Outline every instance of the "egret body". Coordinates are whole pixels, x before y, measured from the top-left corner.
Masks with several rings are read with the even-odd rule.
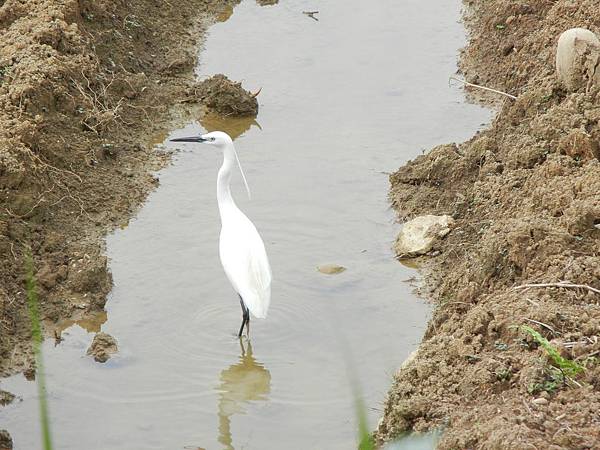
[[[232,197],[230,189],[230,183],[233,165],[237,162],[249,195],[249,189],[235,150],[232,139],[224,132],[216,131],[199,136],[172,139],[171,141],[203,143],[216,147],[223,152],[223,163],[218,173],[217,182],[217,199],[221,222],[221,228],[219,244],[219,250],[221,262],[226,275],[239,297],[242,310],[242,323],[237,336],[241,337],[244,327],[249,336],[250,313],[257,318],[265,318],[270,304],[272,274],[264,244],[255,226],[237,206]]]

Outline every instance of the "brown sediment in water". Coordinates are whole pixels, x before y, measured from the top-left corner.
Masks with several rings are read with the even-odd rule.
[[[467,80],[519,96],[517,100],[501,99],[498,115],[489,128],[464,143],[438,146],[391,174],[390,199],[401,220],[423,214],[451,214],[457,225],[441,244],[439,257],[423,259],[428,291],[437,306],[415,358],[398,371],[386,402],[384,415],[374,436],[380,444],[404,432],[446,428],[438,448],[600,448],[600,294],[587,288],[541,287],[514,289],[522,284],[568,282],[600,289],[600,166],[598,144],[600,137],[600,88],[567,92],[558,83],[554,69],[555,48],[559,35],[570,27],[586,27],[599,34],[600,12],[594,0],[516,3],[508,0],[471,1],[467,19],[471,40],[460,61]],[[565,381],[544,349],[519,327],[526,324],[541,333],[563,356],[586,368],[583,372]]]
[[[207,27],[240,2],[235,0],[193,0],[189,2],[165,2],[152,0],[116,1],[6,1],[0,2],[0,163],[0,367],[0,377],[20,371],[31,372],[34,364],[30,346],[30,325],[26,307],[24,281],[26,248],[31,247],[37,272],[40,307],[47,335],[59,334],[63,324],[100,315],[112,284],[103,247],[103,237],[109,231],[126,223],[158,181],[151,173],[168,162],[168,155],[155,150],[151,139],[190,115],[204,111],[198,92],[204,86],[193,78],[198,46]]]

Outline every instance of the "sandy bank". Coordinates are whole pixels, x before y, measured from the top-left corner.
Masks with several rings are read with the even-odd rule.
[[[447,427],[439,448],[600,448],[600,294],[585,288],[514,288],[523,284],[567,281],[600,289],[600,166],[598,147],[600,136],[600,88],[568,92],[559,85],[554,70],[555,49],[559,34],[570,27],[586,27],[599,34],[600,12],[595,1],[535,1],[520,4],[508,0],[470,1],[467,22],[472,37],[461,58],[461,68],[468,80],[518,96],[518,100],[500,100],[499,113],[489,128],[465,143],[438,146],[392,174],[390,198],[401,219],[427,214],[450,214],[457,224],[442,244],[440,256],[424,259],[424,271],[436,308],[416,358],[397,373],[376,436],[380,444],[405,431]],[[565,378],[549,355],[522,327],[526,324],[541,333],[565,358],[585,368],[580,374]]]

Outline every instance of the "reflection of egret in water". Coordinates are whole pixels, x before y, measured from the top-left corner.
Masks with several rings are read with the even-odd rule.
[[[219,442],[224,445],[226,449],[233,450],[230,426],[231,417],[235,414],[245,414],[244,404],[253,401],[267,401],[270,390],[271,374],[265,367],[254,359],[251,345],[248,341],[246,349],[240,338],[241,354],[239,362],[222,371],[220,377],[218,412],[219,418]]]
[[[207,132],[218,131],[222,131],[227,133],[234,140],[249,130],[252,126],[256,126],[261,129],[260,125],[253,116],[238,117],[226,116],[222,116],[211,113],[206,113],[200,120],[200,122]]]

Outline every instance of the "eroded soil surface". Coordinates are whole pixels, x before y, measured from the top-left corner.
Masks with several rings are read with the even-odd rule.
[[[391,201],[401,220],[423,214],[451,214],[457,224],[441,245],[441,254],[423,261],[431,295],[437,304],[424,340],[414,359],[404,365],[396,375],[376,437],[380,443],[406,431],[446,427],[439,448],[494,448],[583,449],[600,448],[600,294],[590,289],[542,287],[516,290],[521,284],[569,282],[600,289],[600,166],[598,144],[600,137],[600,88],[566,92],[559,84],[554,72],[555,47],[559,34],[570,27],[585,27],[600,34],[600,12],[596,1],[547,1],[471,0],[467,20],[472,39],[462,55],[461,68],[468,80],[518,96],[517,100],[502,99],[498,115],[489,128],[465,143],[441,145],[391,174]],[[540,332],[564,357],[585,368],[580,374],[565,378],[544,349],[521,328],[525,324]]]
[[[34,364],[30,349],[30,327],[24,290],[25,259],[28,247],[32,251],[45,330],[51,336],[61,321],[82,317],[102,310],[111,286],[111,278],[103,252],[102,238],[108,230],[125,224],[158,180],[149,172],[165,164],[169,156],[155,152],[151,139],[190,111],[203,111],[203,99],[197,95],[207,89],[194,79],[197,49],[203,33],[210,23],[227,17],[238,0],[196,0],[172,3],[152,0],[104,1],[7,0],[0,3],[0,226],[0,377],[19,371],[33,374]],[[230,97],[240,85],[220,78]],[[237,96],[245,99],[250,94],[243,92]],[[212,89],[213,97],[220,95]]]

